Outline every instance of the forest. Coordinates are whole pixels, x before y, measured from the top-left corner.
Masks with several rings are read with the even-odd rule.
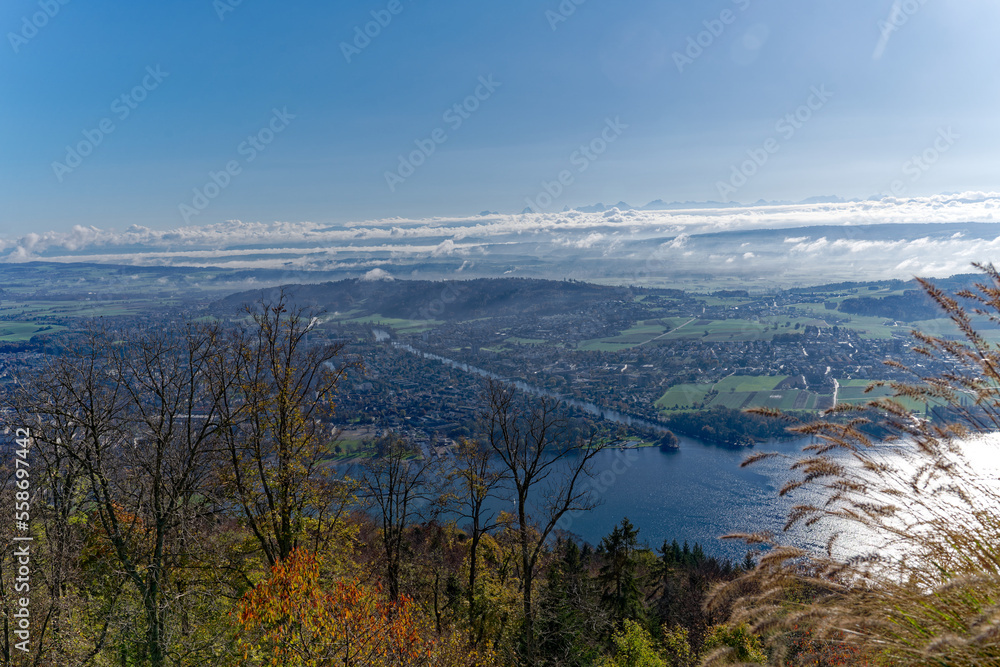
[[[716,444],[739,447],[753,447],[756,442],[788,437],[788,421],[768,416],[746,412],[720,406],[707,409],[683,412],[669,417],[666,422],[672,430]],[[788,417],[795,417],[795,413],[788,413]]]
[[[880,298],[862,297],[845,299],[839,306],[840,311],[851,314],[882,317],[902,321],[914,321],[931,319],[937,316],[939,312],[937,305],[920,290],[907,290],[901,295],[891,295]]]

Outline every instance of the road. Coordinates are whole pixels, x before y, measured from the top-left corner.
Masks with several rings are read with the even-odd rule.
[[[698,318],[691,318],[691,319],[676,327],[675,328],[660,335],[643,342],[637,345],[637,347],[644,345],[664,337],[671,334],[693,322]]]

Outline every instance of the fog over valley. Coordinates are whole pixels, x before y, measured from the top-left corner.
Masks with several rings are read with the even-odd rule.
[[[227,222],[179,227],[161,231],[134,225],[122,230],[78,226],[67,232],[36,232],[0,240],[0,261],[93,262],[142,266],[214,267],[226,269],[287,271],[290,279],[297,272],[315,272],[337,277],[453,278],[499,276],[588,279],[621,284],[693,284],[709,276],[747,281],[758,288],[813,284],[832,281],[947,276],[964,271],[985,252],[1000,245],[1000,232],[992,226],[1000,212],[1000,194],[965,193],[918,198],[741,205],[652,204],[641,209],[599,205],[559,213],[483,214],[467,218],[393,219],[360,222],[336,227],[306,222]]]

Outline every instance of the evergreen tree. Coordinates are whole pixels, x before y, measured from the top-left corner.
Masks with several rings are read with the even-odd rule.
[[[593,664],[604,648],[598,638],[605,635],[606,616],[599,608],[597,592],[586,570],[580,547],[572,540],[559,540],[555,549],[559,557],[549,570],[547,581],[540,597],[538,620],[538,665],[576,665]]]
[[[644,616],[642,599],[637,578],[637,565],[636,554],[638,547],[638,530],[627,518],[623,518],[621,524],[614,527],[611,533],[602,539],[600,549],[604,557],[604,564],[600,570],[598,579],[603,589],[601,602],[609,612],[616,627],[620,627],[626,619],[641,620]]]

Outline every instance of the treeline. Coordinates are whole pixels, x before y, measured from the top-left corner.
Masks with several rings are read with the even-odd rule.
[[[704,410],[683,412],[670,416],[667,420],[668,427],[677,432],[706,441],[727,446],[742,447],[751,447],[755,442],[792,437],[787,430],[790,424],[787,420],[750,413],[719,406]],[[789,413],[793,418],[795,413]]]
[[[903,288],[907,283],[901,280],[895,279],[894,280],[870,282],[847,282],[831,283],[817,286],[790,288],[786,291],[793,294],[807,294],[851,291],[866,288],[870,290],[881,289],[888,289],[895,290]],[[911,286],[914,283],[910,281]]]
[[[846,299],[839,304],[839,311],[851,314],[867,316],[883,317],[889,319],[905,321],[914,321],[932,319],[940,317],[941,313],[940,307],[921,290],[907,290],[901,295],[891,295],[879,298],[871,297],[862,297]]]
[[[415,319],[457,320],[508,315],[535,315],[558,314],[613,301],[631,301],[634,295],[629,288],[606,286],[574,281],[557,281],[522,278],[481,278],[463,281],[423,281],[419,280],[385,281],[346,280],[315,285],[289,286],[289,293],[298,303],[335,312],[355,311],[364,315],[379,315],[389,318]],[[243,303],[261,298],[266,291],[235,293],[216,304],[216,309],[238,311]]]

